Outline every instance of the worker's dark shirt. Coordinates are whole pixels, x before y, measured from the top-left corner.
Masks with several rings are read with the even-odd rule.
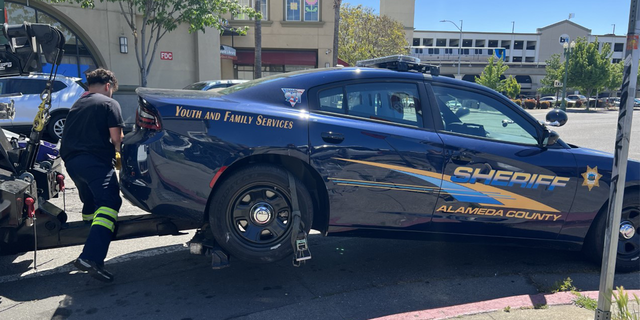
[[[68,113],[64,127],[60,153],[62,158],[65,162],[79,154],[91,154],[104,161],[110,165],[115,157],[115,147],[110,141],[110,133],[109,128],[118,127],[124,127],[124,121],[121,114],[121,107],[117,101],[104,95],[96,93],[90,93],[83,96],[78,100],[74,104]]]

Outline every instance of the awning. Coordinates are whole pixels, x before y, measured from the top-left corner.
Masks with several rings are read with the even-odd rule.
[[[267,65],[300,65],[317,67],[317,51],[270,51],[262,50],[262,64]],[[237,60],[234,64],[243,65],[254,65],[254,50],[237,50]]]

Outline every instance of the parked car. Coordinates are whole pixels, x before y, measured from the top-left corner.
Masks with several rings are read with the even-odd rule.
[[[122,192],[133,204],[160,217],[185,220],[202,225],[216,243],[235,258],[257,263],[273,262],[291,255],[299,227],[341,236],[371,236],[405,238],[494,239],[501,243],[514,243],[580,250],[597,261],[602,255],[613,159],[610,154],[565,143],[548,125],[563,125],[567,116],[560,110],[550,111],[547,126],[499,93],[477,84],[438,75],[438,69],[414,64],[397,68],[433,72],[429,75],[365,66],[394,67],[409,57],[365,62],[353,67],[308,70],[269,76],[215,92],[199,92],[138,88],[139,106],[135,130],[124,137],[120,178]],[[640,269],[640,162],[629,160],[616,264],[620,272]],[[302,225],[296,224],[298,211]]]
[[[226,88],[238,84],[243,83],[249,80],[240,80],[234,79],[236,80],[213,80],[197,82],[187,86],[182,89],[187,90],[197,90],[206,91],[218,88]]]
[[[584,103],[585,103],[589,100],[583,95],[566,95],[567,101],[573,100],[571,101],[577,101],[579,100],[583,102]]]
[[[31,128],[39,106],[42,101],[40,95],[44,91],[49,74],[32,74],[27,76],[16,76],[0,78],[0,102],[8,103],[13,99],[15,108],[15,118],[12,120],[0,120],[0,126],[8,130],[18,132],[28,132]],[[82,94],[86,91],[86,86],[82,83],[80,78],[57,75],[53,81],[50,117],[45,130],[50,137],[56,141],[61,138],[67,114],[71,107]]]
[[[556,97],[554,96],[545,96],[540,98],[540,101],[548,101],[552,103],[552,104],[556,102],[557,101],[558,101]]]

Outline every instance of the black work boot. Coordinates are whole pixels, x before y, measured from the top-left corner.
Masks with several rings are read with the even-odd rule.
[[[92,277],[98,280],[105,282],[111,282],[114,280],[114,276],[106,270],[105,270],[103,266],[97,264],[96,262],[81,258],[75,259],[74,266],[82,271],[88,272]]]

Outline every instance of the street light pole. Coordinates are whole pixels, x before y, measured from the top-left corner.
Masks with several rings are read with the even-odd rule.
[[[575,43],[573,40],[569,46],[569,44],[565,42],[563,45],[564,52],[565,58],[565,68],[563,84],[562,95],[561,110],[566,111],[566,87],[568,74],[569,60],[572,49],[575,47]]]
[[[461,78],[460,68],[461,64],[462,46],[462,32],[463,20],[460,20],[460,24],[459,28],[458,25],[454,22],[450,20],[442,20],[439,22],[449,22],[453,24],[459,31],[460,34],[459,39],[458,61],[458,71],[457,69],[458,78]]]

